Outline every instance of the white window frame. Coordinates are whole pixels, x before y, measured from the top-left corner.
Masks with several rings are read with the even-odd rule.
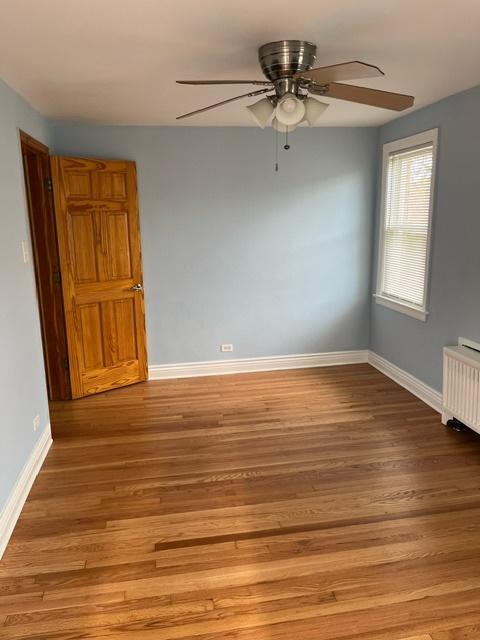
[[[383,145],[380,227],[378,253],[377,284],[374,296],[376,303],[414,318],[426,322],[428,315],[427,305],[428,301],[429,278],[431,249],[432,221],[434,202],[438,138],[438,127],[421,133],[387,143]],[[389,156],[393,152],[408,151],[432,143],[432,171],[430,195],[428,228],[423,303],[421,307],[386,295],[383,290],[385,234],[386,198]]]

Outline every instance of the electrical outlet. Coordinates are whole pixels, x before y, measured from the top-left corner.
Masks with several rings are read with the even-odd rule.
[[[220,351],[223,352],[233,352],[233,344],[222,344],[220,347]]]
[[[36,432],[40,425],[40,416],[38,415],[36,415],[33,420],[33,428]]]
[[[29,252],[28,245],[27,241],[22,241],[21,243],[23,259],[23,261],[26,265],[29,261]]]

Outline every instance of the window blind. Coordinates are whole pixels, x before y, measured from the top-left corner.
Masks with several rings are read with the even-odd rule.
[[[381,286],[381,294],[415,306],[422,309],[425,307],[425,287],[430,220],[430,210],[433,158],[433,144],[428,144],[417,148],[389,153],[385,202],[383,238],[383,252]]]

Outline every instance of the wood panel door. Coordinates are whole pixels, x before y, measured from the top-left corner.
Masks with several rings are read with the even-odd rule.
[[[135,162],[108,161],[67,157],[54,157],[51,162],[65,310],[72,396],[76,398],[145,380],[147,376],[147,368],[143,286]]]

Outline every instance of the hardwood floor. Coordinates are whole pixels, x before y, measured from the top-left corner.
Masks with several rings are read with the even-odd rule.
[[[93,397],[51,406],[55,441],[30,495],[0,567],[0,638],[39,640],[119,639],[124,640],[468,640],[480,637],[480,439],[470,432],[455,433],[445,429],[434,411],[368,365],[338,367],[145,383]]]

